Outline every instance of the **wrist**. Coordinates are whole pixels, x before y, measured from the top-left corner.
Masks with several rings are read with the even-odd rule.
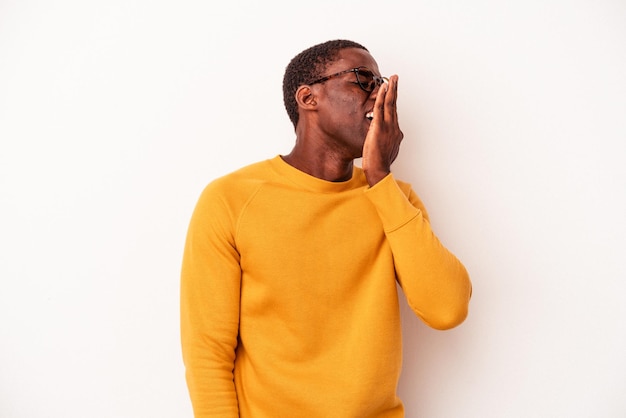
[[[367,181],[370,187],[372,187],[376,184],[382,180],[388,175],[390,174],[390,170],[364,170],[364,173]]]

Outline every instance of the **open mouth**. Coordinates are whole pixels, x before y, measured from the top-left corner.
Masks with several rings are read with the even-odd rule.
[[[371,112],[366,113],[365,117],[369,120],[373,120],[373,111],[369,111]]]

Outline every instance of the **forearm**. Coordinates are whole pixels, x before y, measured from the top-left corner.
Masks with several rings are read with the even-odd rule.
[[[388,240],[392,249],[397,277],[409,304],[413,311],[430,326],[437,329],[447,329],[455,327],[464,321],[468,312],[468,307],[472,289],[468,273],[463,265],[449,250],[445,248],[431,230],[429,225],[420,214],[401,228],[387,234]]]
[[[200,200],[192,218],[187,237],[183,259],[181,275],[180,309],[182,354],[186,370],[186,378],[195,418],[235,418],[239,416],[237,399],[233,375],[239,323],[240,268],[238,255],[234,247],[227,223],[223,222],[224,216],[220,216],[221,206],[219,200],[212,198],[205,198]]]
[[[235,357],[236,337],[218,337],[231,334],[230,328],[237,327],[237,324],[222,323],[222,330],[213,324],[210,331],[204,330],[197,322],[198,316],[189,312],[188,305],[183,301],[181,308],[181,336],[183,359],[186,372],[186,380],[195,418],[215,417],[226,418],[238,418],[238,405],[234,383],[233,370]]]
[[[410,202],[409,197],[402,193],[391,174],[367,192],[370,199],[377,209],[382,221],[386,236],[393,254],[397,278],[413,311],[430,326],[437,329],[448,329],[460,324],[466,318],[471,294],[471,284],[467,271],[460,261],[447,249],[442,244],[432,231],[425,212],[414,202]]]

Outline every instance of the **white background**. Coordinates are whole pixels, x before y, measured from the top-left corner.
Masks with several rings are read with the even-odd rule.
[[[403,306],[405,359],[399,391],[406,404],[407,418],[626,417],[626,221],[626,1],[556,0],[240,2],[127,0],[73,1],[0,0],[0,418],[123,418],[191,417],[191,410],[184,381],[178,334],[178,284],[183,242],[191,211],[202,188],[212,179],[248,163],[289,152],[295,137],[282,103],[281,77],[289,59],[306,47],[329,39],[348,38],[366,45],[384,73],[400,75],[399,113],[405,139],[394,169],[396,176],[411,182],[428,207],[436,234],[468,267],[475,287],[469,318],[458,328],[444,332],[428,329]]]

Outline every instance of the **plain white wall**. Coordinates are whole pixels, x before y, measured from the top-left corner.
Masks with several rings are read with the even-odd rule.
[[[200,191],[211,179],[251,162],[290,151],[294,134],[282,106],[281,75],[292,55],[315,43],[336,38],[353,39],[369,47],[384,74],[400,74],[399,112],[405,140],[394,168],[397,176],[411,182],[428,206],[436,233],[467,265],[475,285],[470,316],[459,328],[444,332],[428,329],[403,306],[405,359],[399,391],[405,402],[408,418],[565,417],[626,417],[626,272],[625,265],[626,207],[626,3],[620,0],[449,1],[239,2],[112,0],[105,2],[0,0],[0,417],[127,418],[190,417],[178,338],[178,279],[183,242],[189,217]]]

